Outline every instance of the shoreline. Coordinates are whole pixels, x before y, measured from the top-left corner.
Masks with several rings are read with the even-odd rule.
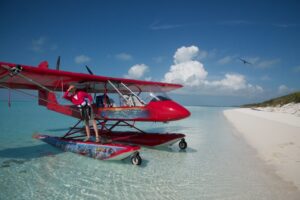
[[[245,139],[248,144],[256,150],[260,158],[266,162],[269,165],[273,166],[277,175],[278,175],[286,181],[294,184],[300,191],[300,117],[284,113],[272,113],[264,111],[260,111],[247,108],[238,108],[236,109],[232,109],[224,110],[223,113],[227,119]]]

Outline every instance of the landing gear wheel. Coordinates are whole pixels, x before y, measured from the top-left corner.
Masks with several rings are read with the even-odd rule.
[[[142,161],[142,158],[140,156],[138,151],[136,154],[135,154],[131,157],[131,161],[133,165],[141,165]]]
[[[185,140],[186,139],[182,139],[179,143],[179,147],[182,151],[183,150],[187,148],[187,144]]]

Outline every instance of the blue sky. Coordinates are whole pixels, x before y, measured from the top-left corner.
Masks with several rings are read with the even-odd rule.
[[[172,95],[176,100],[186,105],[233,105],[259,101],[300,90],[300,5],[299,1],[194,1],[190,0],[174,1],[159,0],[147,1],[124,0],[114,1],[30,1],[1,0],[0,5],[0,60],[2,61],[36,66],[40,61],[47,60],[54,68],[58,54],[61,58],[61,70],[85,72],[84,65],[89,65],[96,74],[117,77],[124,77],[180,83],[186,87]],[[238,58],[242,58],[252,63],[251,65],[242,63]],[[1,99],[5,99],[5,92],[1,91]]]

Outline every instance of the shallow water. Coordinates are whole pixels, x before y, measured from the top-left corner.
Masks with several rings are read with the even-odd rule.
[[[55,135],[59,135],[76,122],[74,119],[51,112],[30,102],[14,102],[11,108],[7,108],[7,103],[1,102],[0,107],[1,116],[0,127],[0,199],[116,199],[231,199],[300,199],[299,191],[292,185],[280,179],[271,168],[258,159],[254,150],[249,147],[222,115],[223,108],[195,107],[188,107],[192,114],[190,118],[181,121],[164,124],[147,123],[138,125],[148,131],[171,132],[178,132],[187,134],[188,150],[180,151],[177,144],[169,148],[159,149],[142,148],[141,155],[143,162],[141,166],[133,166],[129,160],[121,161],[100,161],[67,152],[63,152],[56,148],[31,138],[34,132],[40,132]]]

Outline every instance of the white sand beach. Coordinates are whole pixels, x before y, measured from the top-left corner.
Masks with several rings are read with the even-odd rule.
[[[300,118],[297,112],[292,112],[286,113],[272,109],[265,110],[261,109],[240,108],[238,109],[232,109],[223,111],[225,116],[252,147],[257,150],[259,156],[276,170],[277,174],[286,181],[293,183],[300,190]],[[294,107],[298,110],[298,104]]]

